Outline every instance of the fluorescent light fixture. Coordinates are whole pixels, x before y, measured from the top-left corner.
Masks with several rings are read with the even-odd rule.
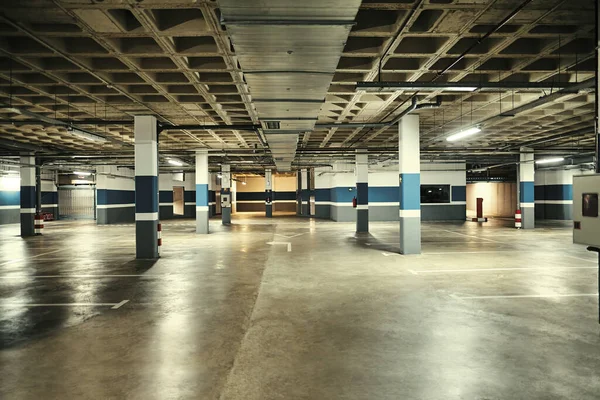
[[[78,171],[73,171],[74,176],[75,175],[82,176],[89,176],[93,173],[90,172]]]
[[[218,173],[220,174],[217,174],[218,179],[219,178],[222,178],[222,174]]]
[[[534,162],[537,164],[544,164],[555,163],[564,161],[564,157],[555,157],[553,158],[549,158],[537,160]]]
[[[461,131],[450,136],[445,140],[450,141],[454,141],[459,140],[464,138],[478,133],[482,131],[479,127],[473,127],[462,131]]]
[[[67,129],[68,132],[76,136],[85,140],[103,143],[108,141],[107,140],[107,139],[103,137],[88,131],[78,128],[72,126],[68,126]]]
[[[241,182],[242,185],[246,185],[247,183],[244,181]]]
[[[15,170],[5,170],[1,171],[4,172],[8,174],[19,174],[19,171]]]
[[[183,166],[183,162],[179,161],[180,160],[172,159],[172,158],[167,160],[168,163],[175,166]]]

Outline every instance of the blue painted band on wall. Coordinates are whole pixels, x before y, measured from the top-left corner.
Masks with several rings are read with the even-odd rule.
[[[520,202],[523,203],[532,203],[535,201],[534,192],[534,182],[521,182],[520,185]]]
[[[35,187],[33,186],[21,186],[20,191],[20,202],[21,208],[35,208],[36,204]]]
[[[315,201],[330,201],[331,197],[331,189],[327,188],[317,188],[319,189],[315,189]]]
[[[173,201],[173,191],[171,190],[162,190],[160,191],[159,192],[159,203],[172,203]]]
[[[357,183],[357,189],[356,193],[357,205],[368,205],[369,203],[369,190],[368,183]]]
[[[400,174],[401,183],[399,188],[400,198],[400,210],[420,210],[420,174],[411,173],[413,174]]]
[[[49,192],[45,191],[42,191],[42,204],[58,204],[58,192],[54,191]]]
[[[19,206],[20,204],[20,191],[0,191],[0,206]]]
[[[135,203],[135,191],[127,190],[105,189],[97,189],[97,205],[131,204]]]
[[[237,201],[257,201],[264,200],[265,198],[265,192],[237,192],[236,197]]]
[[[466,201],[466,186],[452,186],[451,189],[451,201],[454,202],[460,201],[462,202]]]
[[[273,196],[274,200],[296,200],[296,192],[290,191],[277,191],[273,193]]]
[[[392,186],[390,187],[369,187],[368,189],[369,203],[386,202],[390,202],[399,203],[399,186]]]
[[[196,192],[193,190],[184,190],[184,202],[189,203],[196,202]],[[207,193],[208,191],[208,185],[206,185],[207,187]]]
[[[336,187],[331,189],[331,202],[351,202],[356,194],[356,187]]]
[[[158,212],[158,176],[136,176],[135,179],[135,203],[136,213],[151,213]]]
[[[307,189],[301,191],[301,199],[304,201],[309,201],[311,195],[311,191]]]
[[[573,189],[572,185],[568,184],[559,184],[555,185],[547,185],[535,186],[535,200],[573,200]]]
[[[197,184],[196,187],[196,206],[208,206],[209,202],[208,189],[208,184]]]
[[[209,192],[209,202],[216,202],[216,191],[212,190],[210,191]]]

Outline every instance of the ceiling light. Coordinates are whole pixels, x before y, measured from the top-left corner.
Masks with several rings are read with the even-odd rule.
[[[89,176],[93,173],[89,172],[77,171],[73,171],[74,176],[75,175],[82,176]]]
[[[462,131],[461,131],[450,136],[445,140],[449,141],[455,141],[478,133],[482,130],[478,127],[473,127]]]
[[[183,162],[180,161],[175,159],[168,159],[167,162],[172,165],[177,166],[183,166]]]
[[[564,161],[564,157],[555,157],[553,158],[549,158],[537,160],[534,162],[537,164],[544,164],[555,163]]]
[[[67,131],[72,134],[83,139],[91,141],[98,142],[102,143],[107,142],[107,139],[103,137],[88,131],[78,128],[72,126],[68,126]]]

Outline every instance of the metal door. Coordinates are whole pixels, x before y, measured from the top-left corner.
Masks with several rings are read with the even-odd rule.
[[[60,219],[95,219],[95,188],[88,186],[60,186],[58,189],[58,206]]]

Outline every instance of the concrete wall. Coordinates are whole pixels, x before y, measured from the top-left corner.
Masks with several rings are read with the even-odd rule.
[[[315,179],[316,217],[330,219],[341,222],[356,221],[356,210],[352,206],[352,201],[356,194],[356,180],[354,172],[354,164],[336,164],[333,169],[329,168],[321,168],[315,169]],[[464,220],[466,216],[466,175],[464,163],[453,163],[439,164],[427,163],[421,165],[421,184],[428,184],[451,185],[451,203],[421,204],[422,220]],[[369,221],[399,221],[399,174],[396,166],[384,168],[378,168],[370,171],[368,177]]]
[[[135,173],[133,168],[119,168],[115,166],[97,166],[96,187],[97,208],[96,213],[97,224],[101,225],[110,224],[114,224],[131,223],[135,222]]]
[[[20,178],[18,174],[14,174],[15,175],[0,176],[0,224],[20,223]]]
[[[561,169],[557,170],[538,170],[535,174],[535,215],[536,219],[560,220],[571,220],[573,209],[573,176],[582,175],[593,173],[593,171],[582,171],[578,169],[572,169],[568,170]]]
[[[159,220],[175,219],[182,218],[196,218],[196,194],[195,173],[159,173]],[[173,187],[184,187],[184,215],[174,215],[173,210]]]
[[[20,178],[19,174],[12,174],[10,175],[0,176],[0,224],[20,223]],[[54,218],[58,218],[58,197],[57,188],[54,182],[52,173],[42,173],[42,210],[40,211],[53,214]]]
[[[476,216],[476,200],[479,196],[484,199],[483,204],[483,209],[484,217],[501,217],[514,218],[515,211],[517,207],[517,196],[516,183],[506,182],[479,182],[467,185],[467,214],[471,217]]]
[[[240,182],[236,182],[236,212],[265,212],[265,177],[258,177],[237,178],[247,183],[244,185]],[[295,177],[290,177],[274,174],[272,183],[273,211],[278,212],[295,212],[296,184]]]

